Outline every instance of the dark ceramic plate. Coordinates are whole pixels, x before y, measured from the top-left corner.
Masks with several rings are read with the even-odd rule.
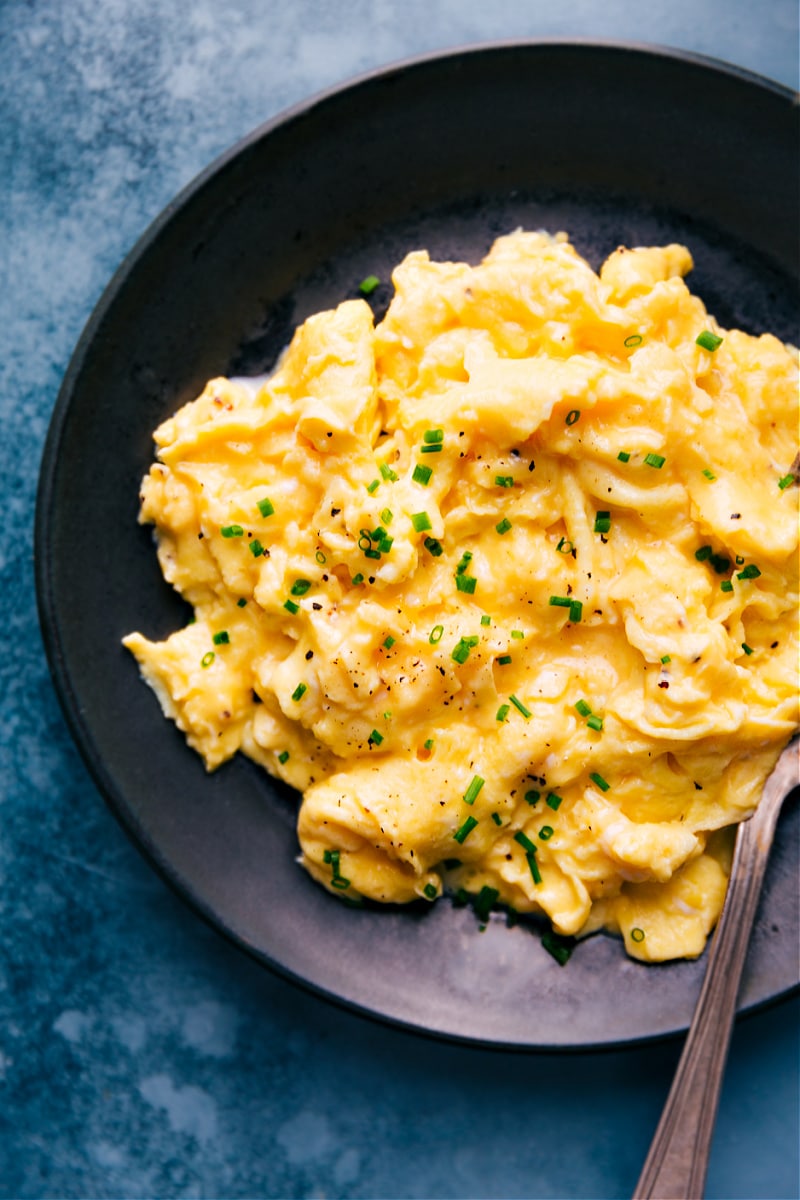
[[[43,463],[37,515],[38,591],[47,652],[68,722],[97,782],[126,829],[171,884],[221,931],[273,969],[356,1010],[422,1031],[486,1044],[549,1048],[610,1045],[667,1034],[687,1027],[705,963],[645,967],[626,958],[618,941],[603,934],[580,944],[565,968],[544,952],[537,928],[493,918],[482,933],[473,912],[443,902],[420,910],[350,910],[315,885],[296,864],[295,796],[241,758],[210,777],[160,710],[119,639],[133,628],[161,638],[183,621],[183,606],[160,578],[149,532],[137,526],[138,485],[152,458],[151,430],[215,374],[264,372],[304,316],[355,294],[358,281],[371,272],[388,281],[392,266],[412,247],[476,262],[497,235],[520,226],[566,231],[595,267],[615,246],[685,241],[697,262],[691,283],[721,323],[797,340],[797,127],[791,94],[776,85],[710,61],[639,47],[581,43],[494,45],[421,60],[379,72],[300,106],[252,134],[189,186],[147,232],[112,280],[78,345],[57,402]],[[751,1009],[798,985],[797,805],[783,816],[743,985],[741,1006]],[[379,313],[390,297],[385,283],[371,298]]]

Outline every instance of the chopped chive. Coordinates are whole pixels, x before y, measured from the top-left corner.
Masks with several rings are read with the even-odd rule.
[[[436,898],[438,894],[438,890],[434,884],[429,883],[424,886],[423,891],[424,895],[431,900]]]
[[[703,476],[712,481],[716,481],[716,475],[708,468],[704,468],[702,471]]]
[[[242,597],[237,600],[237,606],[241,608],[245,607],[247,603],[246,598]]]
[[[380,514],[381,520],[384,525],[389,525],[393,518],[393,514],[391,510],[385,507]]]
[[[630,452],[624,451],[620,451],[617,456],[618,461],[625,463],[629,462],[630,458]]]
[[[366,489],[370,494],[374,494],[374,493],[380,485],[380,480],[375,478],[370,484],[366,485]]]
[[[423,748],[429,751],[433,749],[434,745],[434,739],[430,738],[425,741]]]
[[[540,798],[540,791],[533,789],[531,789],[525,792],[524,797],[525,801],[531,805],[535,805]]]
[[[526,857],[528,864],[534,883],[538,885],[541,883],[542,879],[536,858],[535,853],[531,852],[526,855]]]
[[[704,545],[695,551],[695,557],[697,561],[702,561],[709,560],[713,552],[711,545]]]
[[[290,594],[296,596],[301,596],[307,593],[311,586],[311,581],[299,577],[293,584],[290,590]]]
[[[627,348],[632,348],[641,344],[643,340],[642,336],[638,334],[632,334],[625,338],[623,345]]]
[[[287,750],[283,750],[277,755],[279,763],[283,765],[289,759],[290,755]]]
[[[671,657],[668,653],[660,657],[660,662],[665,665],[671,662]]]
[[[471,636],[463,637],[461,640],[465,642],[469,647],[473,647],[479,644],[480,639],[478,635],[469,635]]]
[[[546,803],[553,811],[557,811],[562,802],[562,799],[556,792],[550,791],[546,798]]]
[[[543,825],[540,829],[538,835],[541,840],[546,841],[550,840],[554,833],[553,827],[548,825]]]
[[[386,463],[382,462],[379,465],[380,473],[384,480],[397,481],[399,477]]]
[[[325,555],[323,551],[318,549],[315,554],[315,559],[318,564],[323,565],[325,564],[327,560]]]
[[[468,550],[465,550],[462,555],[460,560],[456,567],[456,574],[463,574],[466,570],[473,556],[472,552]]]
[[[271,501],[266,497],[257,502],[257,506],[262,516],[267,517],[274,514],[274,507]]]
[[[778,481],[778,487],[780,490],[784,490],[790,486],[795,480],[795,474],[789,473]]]
[[[215,645],[222,645],[231,643],[230,642],[229,632],[223,630],[218,632],[213,635],[212,640]]]
[[[424,443],[429,444],[439,444],[443,442],[444,436],[444,432],[443,428],[431,428],[424,431],[423,436]]]
[[[338,890],[346,890],[350,885],[350,880],[342,876],[338,875],[331,879],[331,885]]]
[[[485,781],[482,777],[476,774],[474,775],[463,796],[463,801],[468,804],[472,805],[480,792],[484,785]]]
[[[592,711],[591,707],[585,699],[580,699],[575,705],[576,709],[581,716],[586,717],[590,715]]]
[[[745,556],[737,555],[735,557],[735,564],[738,566],[742,566],[745,560],[744,557]]]
[[[582,610],[583,606],[581,601],[577,600],[571,600],[569,608],[569,620],[573,623],[579,623],[582,618]]]
[[[396,639],[392,636],[388,635],[384,640],[383,644],[384,648],[389,649],[395,644]]]
[[[514,834],[514,841],[518,843],[527,853],[534,854],[536,853],[536,846],[524,832],[521,830]]]
[[[598,511],[596,515],[593,530],[596,533],[605,533],[609,532],[611,525],[610,511]]]
[[[630,932],[631,939],[635,942],[640,943],[645,940],[645,933],[640,927],[633,927]]]
[[[752,655],[754,651],[747,643],[742,643],[742,649],[747,656]]]
[[[512,629],[510,634],[511,638],[518,640],[523,640],[525,635],[522,630]]]
[[[413,481],[424,486],[428,486],[432,473],[432,468],[417,463],[411,476]]]
[[[590,773],[589,778],[604,792],[609,790],[610,786],[606,780],[598,773]]]
[[[377,548],[381,554],[388,554],[391,550],[394,540],[392,536],[385,534],[378,543]]]
[[[512,523],[507,518],[503,518],[495,527],[497,532],[502,536],[512,528]]]
[[[564,422],[569,426],[574,425],[579,420],[581,413],[579,409],[572,409],[567,415]]]
[[[711,352],[715,351],[723,341],[723,338],[708,330],[703,330],[695,340],[697,345]]]
[[[292,614],[296,614],[299,610],[299,606],[295,602],[290,599],[286,599],[283,606],[286,610]]]
[[[363,582],[364,578],[363,574],[359,573],[353,576],[351,581],[354,586],[360,585]]]
[[[508,698],[526,720],[531,718],[532,714],[531,711],[512,693]]]
[[[412,524],[415,531],[420,532],[432,529],[432,525],[429,517],[426,512],[420,512],[411,515]]]
[[[456,645],[451,653],[451,658],[458,663],[463,665],[469,657],[471,646],[463,637]]]
[[[717,574],[725,574],[730,568],[731,564],[730,559],[722,555],[712,553],[708,559],[712,567]]]
[[[229,539],[242,537],[244,533],[243,526],[236,524],[231,524],[226,526],[221,527],[220,532],[223,538]]]
[[[424,538],[424,546],[434,558],[441,556],[443,552],[443,548],[441,542],[432,537]]]
[[[492,819],[497,826],[502,826],[502,818],[498,812],[493,812],[491,815]]]
[[[483,626],[490,626],[492,617],[488,614],[482,614],[480,620],[480,624]]]
[[[368,740],[376,745],[380,745],[384,739],[383,735],[377,730],[373,729],[370,735]]]
[[[562,537],[556,547],[556,552],[564,554],[571,554],[574,548],[573,543],[565,537]]]
[[[443,625],[437,624],[431,631],[429,637],[429,644],[437,644],[441,639],[443,635],[444,629]]]
[[[380,285],[380,280],[375,274],[370,274],[362,280],[359,286],[359,291],[364,295],[370,295]]]
[[[201,667],[206,668],[210,666],[214,661],[216,657],[214,651],[209,651],[201,658]]]
[[[507,655],[498,656],[497,660],[498,665],[509,665],[512,661],[512,656],[507,654]]]
[[[470,815],[453,835],[454,839],[460,844],[464,842],[472,830],[477,826],[478,822],[476,818]]]
[[[549,931],[541,936],[541,943],[543,947],[556,961],[561,967],[567,964],[575,945],[575,939],[558,934],[554,931]]]
[[[761,574],[760,569],[755,564],[751,563],[744,567],[741,571],[737,573],[736,578],[740,580],[751,579],[758,578]]]
[[[457,590],[464,593],[471,594],[475,592],[477,580],[474,576],[468,576],[464,574],[456,574],[455,579]]]
[[[443,448],[441,444],[427,444],[419,447],[419,452],[422,454],[432,454],[441,452]]]
[[[498,709],[496,715],[496,720],[499,722],[505,722],[507,715],[510,710],[510,706],[507,704],[502,704]]]
[[[294,701],[299,701],[307,690],[307,685],[304,683],[299,683],[292,694],[291,699]]]
[[[249,549],[255,559],[264,554],[264,548],[261,542],[257,539],[252,539],[249,543]]]
[[[498,473],[495,477],[494,481],[495,485],[505,488],[513,488],[514,484],[514,480],[513,476],[499,475]]]
[[[474,903],[474,910],[479,919],[485,922],[488,918],[494,904],[499,897],[499,891],[487,885],[484,885]]]
[[[586,725],[595,731],[600,732],[603,730],[603,718],[594,714],[587,718]]]
[[[643,460],[645,464],[654,468],[658,469],[662,468],[666,460],[664,456],[654,453],[648,453]]]
[[[548,603],[551,606],[564,607],[569,608],[572,602],[568,597],[550,595]]]
[[[733,584],[731,580],[722,580],[720,584],[720,589],[724,592],[729,593],[734,591]]]

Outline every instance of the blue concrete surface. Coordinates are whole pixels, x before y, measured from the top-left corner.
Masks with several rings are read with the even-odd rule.
[[[0,15],[0,471],[3,493],[0,557],[4,635],[0,670],[0,1197],[622,1197],[631,1193],[680,1050],[676,1043],[598,1055],[526,1056],[444,1045],[373,1024],[305,994],[250,962],[194,917],[150,871],[109,814],[71,744],[50,683],[39,637],[33,592],[32,519],[39,457],[60,380],[80,331],[114,268],[153,217],[214,155],[285,106],[360,71],[424,51],[499,37],[578,35],[666,44],[717,56],[797,87],[797,7],[793,0],[648,0],[404,0],[225,0],[1,0]],[[735,1033],[708,1182],[708,1197],[798,1197],[798,1005],[796,999],[740,1022]]]

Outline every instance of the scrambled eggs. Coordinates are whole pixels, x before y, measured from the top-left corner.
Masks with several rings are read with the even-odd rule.
[[[298,825],[303,865],[320,884],[345,897],[404,903],[461,890],[521,913],[545,913],[558,935],[582,935],[602,927],[621,932],[630,955],[649,961],[699,955],[724,901],[732,825],[750,814],[777,756],[797,725],[796,353],[772,336],[720,330],[682,280],[693,264],[684,246],[616,250],[596,275],[562,235],[520,232],[498,239],[480,266],[432,262],[424,251],[411,253],[394,273],[394,299],[378,327],[363,298],[313,316],[298,329],[275,374],[260,386],[218,378],[155,432],[158,459],[143,483],[140,520],[155,525],[162,573],[194,608],[195,620],[159,644],[135,633],[124,639],[163,706],[211,771],[240,750],[303,793]]]

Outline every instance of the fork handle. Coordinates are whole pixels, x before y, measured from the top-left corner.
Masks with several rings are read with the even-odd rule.
[[[761,800],[752,817],[739,824],[729,886],[710,952],[702,988],[673,1083],[634,1194],[634,1200],[702,1200],[712,1137],[742,971],[782,798],[797,784],[797,748],[791,747],[768,780]],[[723,970],[714,969],[719,961]]]

